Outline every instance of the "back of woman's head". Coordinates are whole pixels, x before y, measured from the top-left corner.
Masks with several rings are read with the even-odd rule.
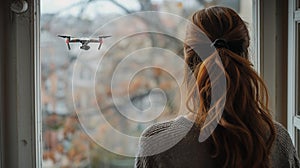
[[[263,81],[257,74],[253,68],[248,56],[249,38],[249,33],[246,25],[234,10],[224,7],[211,7],[199,11],[193,14],[190,21],[209,39],[212,46],[217,49],[208,55],[201,58],[194,45],[204,43],[200,36],[195,34],[194,29],[188,29],[185,46],[185,52],[186,72],[191,72],[193,73],[186,73],[186,80],[188,91],[188,98],[187,103],[188,109],[192,112],[196,112],[196,123],[203,129],[210,126],[204,124],[208,115],[213,112],[212,108],[223,101],[218,101],[214,104],[210,104],[213,81],[211,81],[208,69],[214,69],[213,66],[222,66],[226,79],[226,95],[219,98],[225,101],[222,112],[222,116],[218,123],[218,128],[214,130],[211,136],[213,140],[215,149],[212,154],[214,157],[223,158],[219,161],[226,167],[270,167],[269,155],[275,135],[274,127],[268,106],[268,96],[266,87]],[[221,65],[217,62],[221,60]],[[194,82],[191,78],[195,78]]]

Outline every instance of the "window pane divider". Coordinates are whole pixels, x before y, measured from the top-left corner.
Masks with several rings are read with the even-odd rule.
[[[287,114],[288,126],[288,131],[294,144],[295,144],[295,132],[296,134],[295,125],[294,121],[298,122],[299,121],[294,119],[296,114],[296,58],[295,54],[296,54],[295,50],[296,44],[295,45],[296,41],[295,34],[296,36],[295,26],[296,28],[295,21],[295,0],[289,0],[288,25],[288,65],[287,96],[287,108],[288,116]]]

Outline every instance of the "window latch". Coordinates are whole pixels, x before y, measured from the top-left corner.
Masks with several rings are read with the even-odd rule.
[[[28,8],[28,3],[24,0],[17,0],[13,2],[10,7],[11,11],[12,11],[18,14],[26,12]]]

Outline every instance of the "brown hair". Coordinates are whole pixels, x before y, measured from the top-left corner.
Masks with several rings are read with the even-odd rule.
[[[204,40],[189,30],[186,32],[194,35],[187,35],[185,45],[185,61],[187,66],[186,71],[185,81],[187,85],[188,93],[187,106],[190,111],[196,113],[196,122],[202,129],[208,126],[203,123],[215,105],[223,101],[216,101],[216,104],[209,104],[211,99],[211,92],[213,81],[209,78],[208,69],[214,66],[222,66],[226,79],[226,96],[219,98],[224,100],[224,109],[222,109],[222,115],[218,123],[217,129],[212,132],[212,137],[215,149],[212,153],[214,157],[225,158],[221,160],[224,167],[270,167],[270,162],[269,158],[271,147],[275,137],[275,131],[274,126],[268,105],[268,95],[266,85],[253,68],[249,58],[248,50],[249,44],[249,33],[246,25],[234,10],[224,7],[211,7],[196,12],[192,15],[191,22],[207,36],[210,44],[214,44],[216,49],[213,53],[206,56],[205,60],[201,60],[200,56],[190,44],[201,44]],[[225,44],[217,45],[213,42],[220,40]],[[217,57],[222,61],[221,65],[217,63]],[[191,81],[194,76],[197,87]],[[193,73],[187,73],[188,69]]]

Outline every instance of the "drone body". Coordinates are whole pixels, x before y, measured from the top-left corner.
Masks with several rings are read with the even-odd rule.
[[[81,43],[80,49],[87,50],[91,49],[90,48],[89,43],[99,43],[99,45],[98,49],[99,51],[103,43],[103,38],[112,37],[110,36],[99,36],[98,39],[84,38],[75,38],[70,36],[64,35],[58,35],[58,37],[65,38],[66,38],[66,43],[69,50],[71,49],[70,44],[71,43],[77,43],[77,42]]]

